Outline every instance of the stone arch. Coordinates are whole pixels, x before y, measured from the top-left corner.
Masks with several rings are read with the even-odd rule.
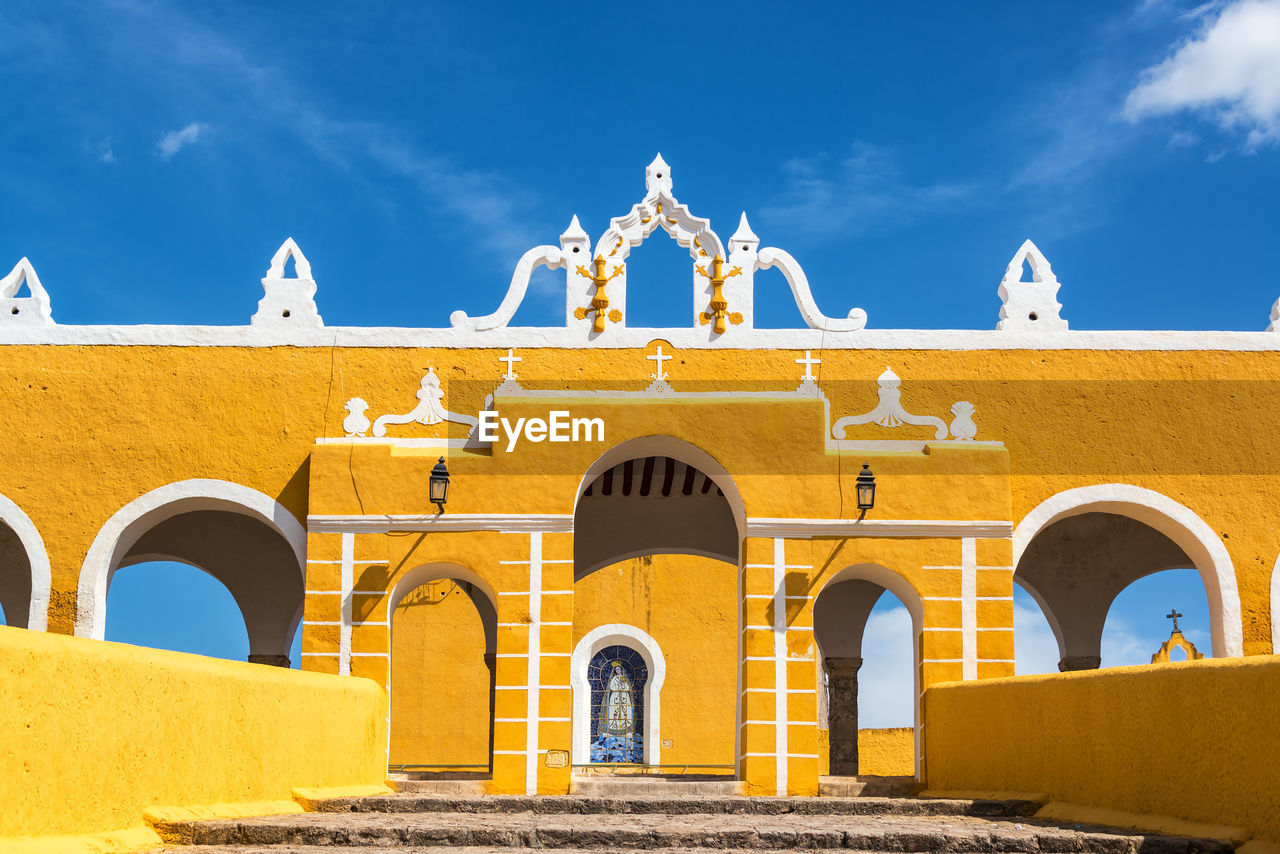
[[[659,553],[700,555],[737,565],[746,526],[746,507],[733,479],[717,460],[697,446],[671,436],[655,435],[633,438],[609,449],[590,466],[579,483],[574,499],[575,579],[601,568],[630,558]],[[705,479],[697,491],[701,500],[687,501],[688,507],[676,506],[680,501],[656,501],[643,496],[643,485],[632,500],[628,491],[619,489],[616,499],[606,500],[591,487],[613,470],[635,460],[663,462],[649,465],[649,475],[639,472],[638,478],[652,477],[657,464],[664,466],[663,472],[656,475],[655,485],[673,463],[681,466],[681,476],[691,473]],[[716,494],[708,495],[708,484],[714,484]],[[675,488],[669,498],[679,499]]]
[[[666,677],[666,662],[660,647],[655,639],[639,628],[624,624],[606,624],[598,627],[589,632],[579,641],[571,655],[570,678],[573,695],[573,764],[586,764],[590,755],[590,686],[587,681],[587,667],[594,655],[601,650],[614,644],[629,646],[641,654],[649,671],[649,678],[644,687],[645,721],[644,748],[645,765],[661,765],[661,701],[660,692]]]
[[[472,570],[460,564],[448,562],[433,562],[415,566],[399,578],[388,592],[386,616],[388,635],[388,656],[387,661],[388,723],[393,722],[394,708],[393,664],[395,627],[395,612],[405,598],[416,589],[433,582],[447,580],[459,583],[475,608],[480,619],[484,637],[483,659],[488,671],[488,760],[492,769],[496,673],[497,595],[488,581]],[[388,757],[390,758],[392,732],[388,726]]]
[[[10,626],[21,625],[34,630],[46,631],[51,585],[51,570],[46,548],[38,531],[28,516],[12,500],[0,495],[0,523],[12,533],[12,547],[21,549],[25,553],[26,569],[19,568],[19,574],[26,573],[25,583],[14,589],[1,591],[0,600],[4,602],[6,620]],[[0,535],[0,545],[8,538]],[[8,582],[0,578],[0,583],[7,586]],[[20,608],[25,604],[25,614]]]
[[[1054,524],[1090,514],[1118,517],[1139,524],[1161,536],[1172,547],[1127,582],[1176,565],[1178,552],[1200,573],[1209,607],[1214,656],[1239,656],[1243,654],[1243,631],[1239,595],[1231,559],[1219,536],[1191,509],[1158,492],[1128,484],[1111,483],[1075,488],[1053,495],[1034,508],[1018,523],[1013,536],[1014,579],[1040,604],[1057,639],[1065,667],[1071,667],[1073,634],[1079,634],[1065,621],[1069,615],[1056,613],[1052,595],[1043,581],[1035,580],[1023,560],[1036,537]],[[1114,595],[1103,604],[1103,618]]]
[[[923,596],[906,577],[895,570],[877,563],[859,563],[847,566],[834,574],[824,582],[814,598],[814,636],[820,657],[827,655],[835,644],[844,644],[839,651],[857,653],[854,657],[861,658],[861,644],[867,618],[872,608],[885,591],[892,593],[907,609],[912,625],[913,659],[913,697],[916,771],[918,776],[921,762],[921,729],[922,725],[921,692],[922,636],[924,628]],[[835,636],[830,625],[836,618],[834,614],[823,614],[821,605],[846,592],[844,604],[856,609],[849,622],[856,624],[856,632],[845,631],[842,638]],[[851,589],[839,590],[836,586],[848,583],[858,584]],[[846,625],[834,628],[854,628]]]
[[[79,577],[75,635],[102,640],[105,634],[107,592],[113,575],[119,568],[146,561],[165,560],[188,564],[208,572],[228,587],[240,607],[250,638],[250,661],[287,664],[290,641],[301,619],[306,562],[306,533],[301,523],[284,507],[269,496],[245,486],[221,480],[195,479],[168,484],[146,493],[118,510],[101,528],[87,552]]]

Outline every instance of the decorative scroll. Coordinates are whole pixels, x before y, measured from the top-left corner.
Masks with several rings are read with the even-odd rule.
[[[386,426],[416,423],[429,426],[445,422],[465,424],[473,428],[479,426],[477,417],[451,412],[443,406],[444,393],[440,386],[440,382],[433,369],[429,368],[417,393],[418,403],[410,412],[401,415],[388,414],[378,417],[372,424],[372,436],[379,438],[386,436]],[[363,437],[370,426],[365,412],[369,405],[359,398],[353,398],[345,404],[348,415],[342,424],[348,437]]]
[[[935,427],[935,439],[942,440],[947,439],[949,431],[947,424],[940,417],[915,415],[905,411],[901,402],[901,380],[888,366],[878,379],[878,404],[874,409],[863,415],[842,417],[834,423],[832,430],[834,439],[844,439],[847,427],[873,423],[885,427],[893,428],[905,424]]]

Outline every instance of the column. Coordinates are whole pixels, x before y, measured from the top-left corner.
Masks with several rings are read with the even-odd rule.
[[[862,657],[829,657],[824,659],[824,666],[827,677],[829,744],[830,754],[830,774],[836,776],[856,776],[858,772],[858,672],[862,664]]]

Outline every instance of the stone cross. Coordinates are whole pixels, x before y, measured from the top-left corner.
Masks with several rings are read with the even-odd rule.
[[[1186,615],[1177,612],[1175,608],[1170,610],[1172,611],[1165,617],[1173,620],[1173,632],[1179,632],[1178,619]]]
[[[820,359],[811,358],[811,350],[806,350],[805,354],[805,358],[793,360],[798,364],[803,364],[805,367],[805,372],[802,378],[802,382],[814,382],[816,378],[812,371],[813,366],[821,363]]]
[[[658,345],[656,349],[656,354],[651,356],[646,356],[647,360],[655,361],[657,371],[650,376],[657,381],[667,381],[668,375],[663,369],[663,363],[674,358],[671,356],[663,354],[662,346]]]
[[[506,364],[506,370],[505,379],[513,380],[519,377],[514,371],[514,363],[522,361],[522,358],[514,356],[514,350],[509,348],[507,355],[499,358],[499,361]]]

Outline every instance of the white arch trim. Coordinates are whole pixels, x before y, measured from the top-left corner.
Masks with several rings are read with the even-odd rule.
[[[1128,484],[1111,483],[1074,488],[1055,494],[1030,511],[1016,526],[1013,536],[1013,563],[1017,580],[1017,568],[1025,551],[1035,536],[1049,525],[1066,518],[1090,512],[1112,513],[1134,519],[1162,533],[1182,549],[1200,573],[1209,605],[1213,651],[1215,657],[1243,656],[1243,633],[1241,608],[1235,573],[1229,554],[1218,535],[1191,509],[1158,492]]]
[[[831,577],[814,598],[815,602],[828,587],[844,581],[865,580],[880,585],[898,598],[906,608],[912,620],[913,649],[914,699],[913,705],[915,721],[913,729],[914,735],[915,776],[919,780],[922,757],[922,700],[921,677],[923,618],[923,600],[920,593],[904,576],[879,564],[864,563],[847,566]]]
[[[168,484],[138,497],[115,513],[102,527],[88,550],[80,572],[77,595],[76,636],[103,640],[105,633],[105,606],[110,579],[123,557],[142,535],[159,523],[182,513],[204,510],[217,510],[237,513],[259,520],[280,534],[293,549],[304,583],[306,568],[306,532],[304,527],[285,507],[261,492],[235,483],[211,479],[191,479]]]
[[[747,535],[747,518],[744,501],[732,478],[722,464],[708,453],[695,445],[674,437],[665,435],[650,435],[631,439],[614,446],[603,454],[589,467],[578,485],[574,498],[575,517],[578,504],[585,490],[598,477],[611,468],[628,460],[652,456],[665,456],[685,463],[704,473],[723,493],[729,505],[737,526],[739,542]]]
[[[27,625],[28,629],[47,631],[47,620],[51,586],[51,572],[48,554],[40,534],[28,516],[14,502],[0,495],[0,520],[12,530],[22,545],[28,558],[31,588]]]
[[[660,694],[666,671],[665,658],[656,640],[639,628],[625,624],[607,624],[595,628],[581,639],[571,655],[571,684],[573,695],[573,764],[586,764],[590,762],[590,749],[591,691],[587,676],[588,665],[595,654],[607,646],[622,645],[636,649],[645,661],[649,674],[644,691],[644,710],[645,720],[644,751],[645,765],[661,765]]]

